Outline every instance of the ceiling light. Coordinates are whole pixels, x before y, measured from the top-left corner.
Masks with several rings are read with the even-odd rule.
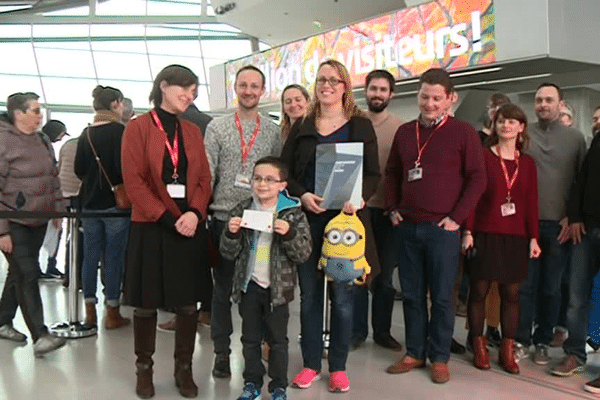
[[[465,71],[461,72],[451,73],[450,74],[451,77],[456,77],[474,75],[478,74],[495,72],[499,71],[503,69],[502,67],[492,67],[494,68],[481,69]]]
[[[535,79],[548,77],[552,75],[552,73],[544,73],[542,74],[530,75],[493,80],[476,82],[464,84],[456,85],[456,88],[465,88],[475,86],[503,83]]]

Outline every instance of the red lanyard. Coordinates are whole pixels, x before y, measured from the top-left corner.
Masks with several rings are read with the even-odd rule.
[[[175,181],[178,177],[179,152],[178,137],[178,122],[176,122],[176,126],[174,138],[173,147],[169,142],[167,136],[165,139],[165,143],[167,148],[174,168],[173,174],[173,178]],[[157,113],[153,108],[150,112],[153,119],[155,123],[160,131],[167,135],[167,134],[159,118],[158,117]]]
[[[422,147],[420,144],[420,124],[418,120],[416,122],[416,140],[417,144],[418,156],[415,162],[415,167],[418,167],[420,165],[420,161],[426,147],[429,143],[432,137],[438,129],[442,127],[448,119],[448,115],[444,116],[444,117],[433,131]]]
[[[515,182],[518,175],[519,169],[519,151],[515,149],[515,156],[514,154],[516,164],[516,168],[512,178],[509,178],[508,171],[505,163],[501,155],[499,146],[496,146],[496,149],[504,175],[508,191],[507,198],[508,202],[511,199],[510,192]]]
[[[251,138],[250,142],[247,147],[241,123],[237,111],[235,114],[235,121],[240,137],[241,143],[242,167],[245,162],[252,148],[260,130],[260,119],[258,115],[257,117],[256,124],[254,132]]]

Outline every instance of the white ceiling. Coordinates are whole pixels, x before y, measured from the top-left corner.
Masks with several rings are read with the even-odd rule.
[[[217,16],[218,21],[227,23],[236,27],[245,33],[258,38],[262,41],[272,46],[283,44],[374,17],[408,7],[429,2],[430,0],[295,0],[212,0],[211,4],[215,10],[230,3],[236,3],[232,10]]]

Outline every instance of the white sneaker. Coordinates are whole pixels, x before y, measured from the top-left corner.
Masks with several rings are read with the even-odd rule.
[[[40,357],[47,353],[55,350],[60,348],[66,344],[66,339],[55,336],[47,334],[38,339],[34,344],[34,357]]]
[[[21,343],[26,342],[28,336],[18,331],[10,324],[6,324],[1,326],[0,327],[0,338],[9,340]]]

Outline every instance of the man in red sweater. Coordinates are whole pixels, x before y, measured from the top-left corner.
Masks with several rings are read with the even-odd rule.
[[[473,127],[448,115],[452,99],[453,84],[447,72],[441,69],[430,69],[420,77],[418,94],[419,118],[401,126],[395,135],[385,171],[386,207],[395,230],[399,245],[400,280],[405,296],[403,304],[405,321],[407,353],[404,358],[388,368],[388,373],[402,373],[425,366],[427,355],[432,363],[431,377],[434,383],[446,383],[450,377],[448,363],[454,326],[454,303],[453,288],[457,271],[460,246],[460,225],[477,203],[487,184],[483,153],[478,135]],[[431,318],[428,314],[427,291],[431,294]]]

